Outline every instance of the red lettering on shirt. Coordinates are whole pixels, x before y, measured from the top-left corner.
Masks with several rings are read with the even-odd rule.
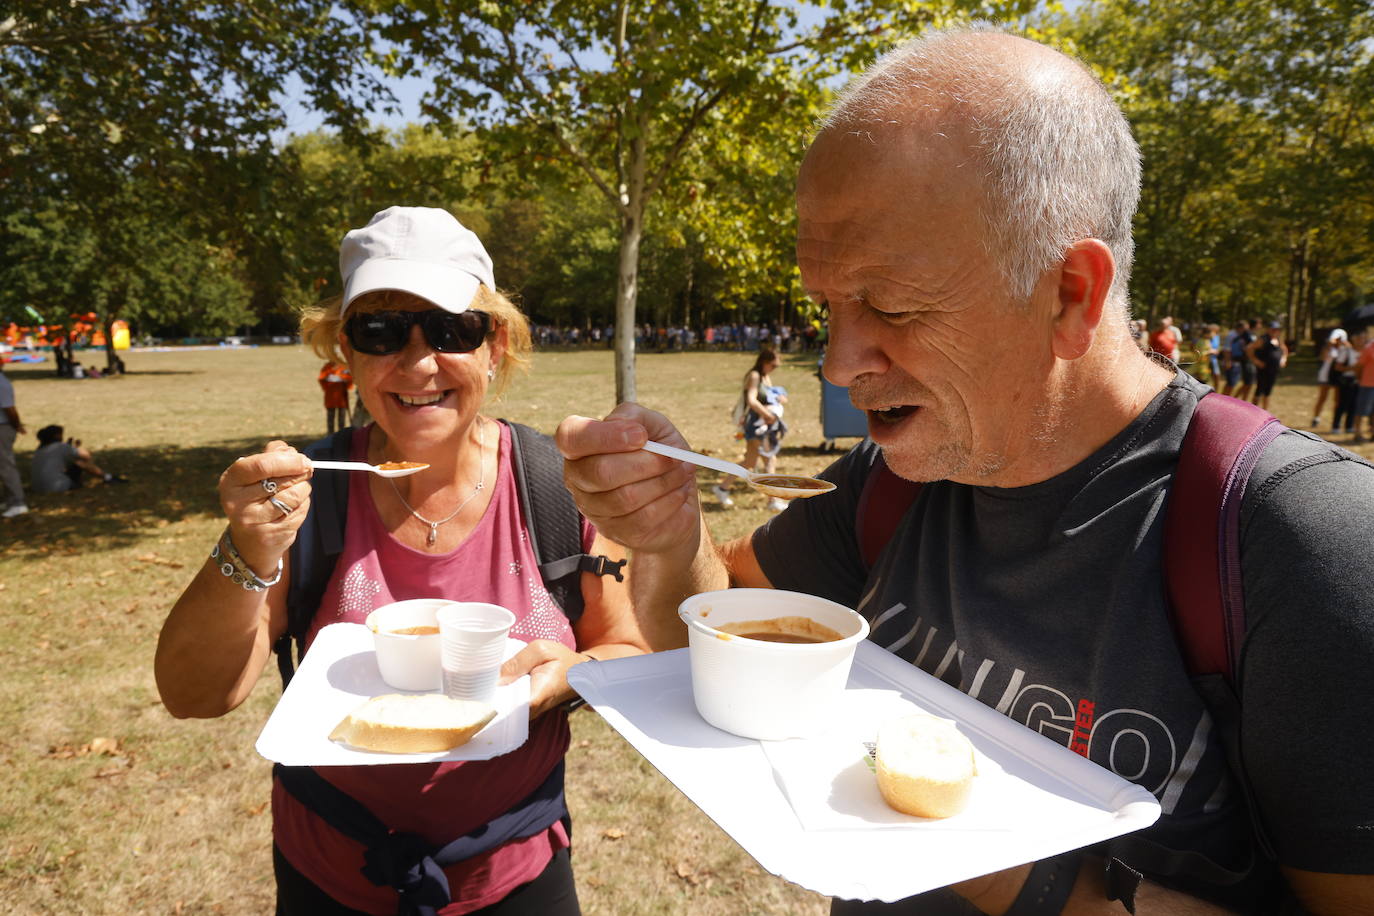
[[[1091,734],[1095,708],[1095,703],[1082,698],[1078,703],[1074,729],[1069,744],[1069,749],[1085,757],[1088,757],[1088,740]]]

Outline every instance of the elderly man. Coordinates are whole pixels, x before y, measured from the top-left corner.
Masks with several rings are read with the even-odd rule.
[[[1242,697],[1238,767],[1233,767],[1169,624],[1163,577],[1163,518],[1184,434],[1207,387],[1138,350],[1128,330],[1127,290],[1140,159],[1126,121],[1099,82],[1082,66],[1039,44],[986,29],[936,33],[889,54],[844,94],[805,157],[798,182],[798,259],[804,284],[829,313],[831,340],[823,371],[868,415],[870,439],[823,472],[837,491],[796,503],[751,535],[717,548],[705,530],[692,469],[637,449],[647,439],[686,444],[666,417],[624,404],[602,422],[570,416],[559,429],[567,485],[599,530],[631,547],[636,607],[660,648],[685,642],[673,608],[686,595],[731,584],[807,591],[856,607],[873,623],[873,641],[1157,794],[1164,815],[1130,842],[1012,869],[891,905],[899,913],[1119,913],[1131,894],[1140,913],[1289,912],[1374,913],[1374,783],[1367,771],[1374,735],[1364,723],[1374,687],[1374,601],[1362,582],[1330,571],[1363,568],[1374,536],[1374,512],[1349,513],[1374,498],[1374,467],[1303,432],[1285,431],[1260,455],[1243,502],[1241,556],[1248,626],[1237,686]],[[881,463],[923,487],[871,570],[861,557],[856,518],[865,482]],[[837,899],[833,912],[866,912],[871,906]]]

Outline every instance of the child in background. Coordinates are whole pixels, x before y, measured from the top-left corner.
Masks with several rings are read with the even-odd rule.
[[[350,425],[349,414],[349,392],[353,385],[351,374],[346,366],[331,361],[324,364],[318,376],[319,383],[324,393],[324,405],[327,416],[327,432],[331,434]]]

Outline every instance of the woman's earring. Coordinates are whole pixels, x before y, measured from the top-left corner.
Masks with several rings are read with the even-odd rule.
[[[489,366],[487,374],[489,381],[494,379],[496,372],[494,366]]]

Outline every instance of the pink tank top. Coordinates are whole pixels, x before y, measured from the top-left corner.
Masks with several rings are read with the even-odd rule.
[[[374,608],[393,601],[423,597],[492,602],[510,608],[518,619],[510,634],[519,640],[551,639],[575,649],[575,638],[567,620],[544,588],[526,531],[510,461],[510,429],[501,423],[498,470],[489,507],[469,537],[452,552],[439,556],[417,551],[397,541],[381,523],[364,474],[351,475],[344,549],[307,636],[307,646],[321,627],[338,622],[362,623]],[[541,784],[566,751],[569,740],[565,713],[552,711],[531,722],[529,740],[517,750],[489,761],[317,768],[320,774],[364,805],[396,831],[418,833],[437,846],[465,834],[513,806]],[[345,906],[382,916],[396,912],[397,895],[391,888],[375,886],[361,874],[363,847],[336,832],[277,784],[273,788],[274,840],[292,866]],[[562,824],[446,868],[453,902],[440,913],[455,916],[498,902],[513,889],[536,878],[554,853],[570,844]],[[360,428],[353,437],[352,458],[365,460],[368,430]],[[589,550],[596,532],[583,520],[583,546]]]

